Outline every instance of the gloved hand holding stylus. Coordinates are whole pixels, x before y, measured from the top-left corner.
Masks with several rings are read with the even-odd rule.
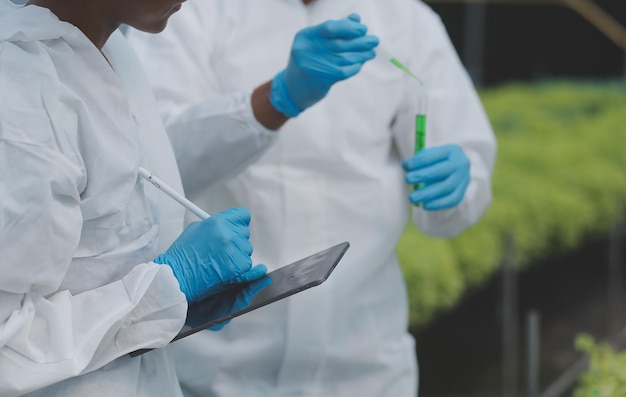
[[[454,207],[462,201],[470,181],[470,162],[460,145],[450,144],[423,149],[413,156],[404,160],[402,164],[406,173],[406,182],[411,185],[425,184],[410,194],[409,199],[415,205],[422,204],[424,210],[440,210]]]
[[[189,302],[197,301],[226,289],[229,285],[254,280],[265,275],[267,268],[263,265],[252,266],[251,256],[253,248],[249,240],[250,232],[248,227],[251,216],[247,208],[233,208],[201,221],[190,224],[167,250],[156,258],[153,262],[170,266],[179,283],[181,289]]]
[[[344,80],[358,73],[365,62],[375,57],[374,48],[379,44],[377,36],[367,35],[367,27],[360,23],[360,15],[352,14],[346,18],[339,20],[332,20],[303,29],[296,34],[292,46],[288,66],[273,78],[270,99],[272,104],[276,109],[289,117],[294,117],[323,98],[328,92],[333,84],[339,81]]]

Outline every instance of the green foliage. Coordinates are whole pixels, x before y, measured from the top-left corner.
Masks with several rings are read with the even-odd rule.
[[[626,89],[623,85],[606,83],[590,84],[560,82],[540,85],[510,85],[481,92],[482,100],[498,139],[498,157],[493,180],[493,204],[477,225],[451,240],[439,240],[424,236],[410,224],[397,248],[408,284],[411,313],[411,326],[424,325],[437,313],[456,304],[465,292],[486,282],[502,262],[504,237],[509,233],[515,237],[517,264],[526,266],[542,257],[575,247],[586,237],[606,234],[616,219],[623,215],[626,201],[626,151],[623,146],[626,141]]]
[[[590,362],[588,371],[580,377],[573,397],[621,397],[626,396],[626,366],[626,352],[615,352],[607,343],[596,343],[590,335],[582,334],[577,337],[576,344],[576,348],[588,354]]]

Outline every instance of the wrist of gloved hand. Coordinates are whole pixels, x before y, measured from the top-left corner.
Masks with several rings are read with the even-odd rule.
[[[297,107],[289,96],[286,85],[285,78],[285,71],[283,70],[275,76],[272,82],[270,96],[270,102],[276,110],[291,118],[297,117],[303,110]]]
[[[189,285],[185,281],[186,279],[184,275],[183,271],[178,264],[178,261],[172,259],[168,257],[168,253],[163,252],[152,261],[157,264],[169,266],[178,282],[181,291],[185,296],[188,302],[192,301],[194,297],[192,290]]]

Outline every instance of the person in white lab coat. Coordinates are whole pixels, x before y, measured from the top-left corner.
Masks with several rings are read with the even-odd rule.
[[[208,0],[194,3],[173,18],[166,32],[150,37],[131,31],[130,40],[148,69],[182,173],[183,184],[192,198],[210,210],[232,205],[248,205],[256,217],[251,226],[255,260],[268,264],[269,270],[345,240],[352,245],[327,282],[311,290],[252,313],[218,333],[202,332],[176,345],[177,369],[186,397],[337,396],[415,397],[417,393],[417,364],[413,339],[408,330],[406,288],[394,249],[409,218],[427,235],[449,238],[476,224],[491,203],[491,178],[496,156],[496,142],[479,98],[450,41],[440,18],[426,5],[416,0]],[[366,62],[358,74],[333,86],[322,99],[297,114],[281,111],[292,118],[275,131],[254,119],[254,111],[240,114],[249,121],[249,130],[224,130],[216,135],[214,116],[236,111],[237,105],[223,98],[242,97],[269,78],[272,92],[285,85],[281,75],[292,73],[301,55],[299,32],[348,15],[357,15],[386,52],[398,58],[427,84],[427,147],[415,155],[415,120],[423,87],[384,59]],[[217,140],[234,138],[246,143],[257,160],[235,175],[221,169],[213,154],[203,150]],[[411,185],[426,184],[413,192]]]
[[[0,396],[181,396],[172,355],[169,349],[158,349],[132,359],[127,353],[140,349],[165,347],[177,334],[185,322],[187,302],[198,299],[227,284],[260,276],[265,272],[263,265],[252,267],[248,222],[251,216],[246,208],[233,208],[204,221],[191,224],[183,231],[184,209],[138,176],[138,166],[145,166],[180,191],[182,187],[175,159],[153,96],[138,59],[117,28],[121,22],[152,32],[162,31],[170,15],[179,9],[181,0],[37,0],[23,6],[0,0],[0,213]]]

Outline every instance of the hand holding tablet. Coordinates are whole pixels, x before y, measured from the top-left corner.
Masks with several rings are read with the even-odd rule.
[[[173,341],[186,337],[199,331],[213,327],[221,323],[243,314],[323,283],[330,275],[349,247],[349,242],[344,242],[273,271],[261,278],[251,282],[236,285],[229,289],[206,299],[189,305],[186,324]],[[142,349],[129,354],[134,357],[152,349]]]

